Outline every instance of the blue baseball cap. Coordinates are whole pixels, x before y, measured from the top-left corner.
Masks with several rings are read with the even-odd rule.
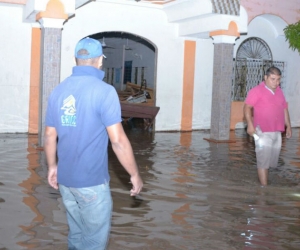
[[[103,55],[104,57],[101,43],[97,40],[87,37],[85,38],[84,38],[78,42],[75,48],[75,58],[82,59],[88,59],[102,56]],[[82,52],[81,54],[80,50],[86,50],[86,53]]]

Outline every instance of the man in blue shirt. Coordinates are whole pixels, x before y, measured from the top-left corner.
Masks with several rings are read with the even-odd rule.
[[[101,43],[95,39],[85,38],[77,43],[75,50],[76,65],[73,69],[72,75],[68,77],[55,88],[49,97],[47,109],[44,145],[48,166],[48,182],[54,188],[60,190],[67,213],[69,229],[68,241],[69,249],[88,250],[105,249],[108,242],[111,222],[112,202],[109,184],[110,178],[108,171],[108,140],[110,140],[112,147],[120,162],[129,174],[133,186],[130,192],[131,197],[139,194],[143,185],[133,153],[131,145],[123,129],[121,122],[121,112],[119,99],[114,87],[102,81],[104,74],[102,70],[103,53]]]

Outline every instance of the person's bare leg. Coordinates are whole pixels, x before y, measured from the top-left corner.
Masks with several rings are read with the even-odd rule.
[[[258,177],[260,182],[262,186],[267,186],[268,182],[268,169],[261,168],[257,168],[258,172]]]

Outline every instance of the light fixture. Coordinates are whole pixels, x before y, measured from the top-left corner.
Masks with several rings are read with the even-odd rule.
[[[101,45],[103,46],[101,47],[106,47],[106,43],[105,42],[104,37],[103,37]]]

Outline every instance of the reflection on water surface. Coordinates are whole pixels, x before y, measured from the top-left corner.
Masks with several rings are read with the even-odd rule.
[[[109,147],[111,183],[114,206],[111,236],[108,250],[158,250],[162,249],[179,250],[218,249],[222,250],[241,249],[300,249],[300,222],[299,218],[300,202],[300,144],[299,129],[293,129],[293,138],[283,140],[283,146],[278,167],[270,172],[269,181],[270,185],[264,188],[259,186],[255,164],[254,143],[243,130],[232,131],[231,136],[236,142],[220,144],[210,143],[203,138],[209,138],[209,131],[196,131],[189,133],[153,133],[136,127],[126,130],[131,142],[146,186],[141,195],[135,198],[129,196],[130,185],[128,177]],[[47,185],[43,152],[36,149],[37,139],[36,135],[14,134],[1,134],[0,139],[0,250],[37,249],[67,249],[67,237],[68,229],[60,194]]]

